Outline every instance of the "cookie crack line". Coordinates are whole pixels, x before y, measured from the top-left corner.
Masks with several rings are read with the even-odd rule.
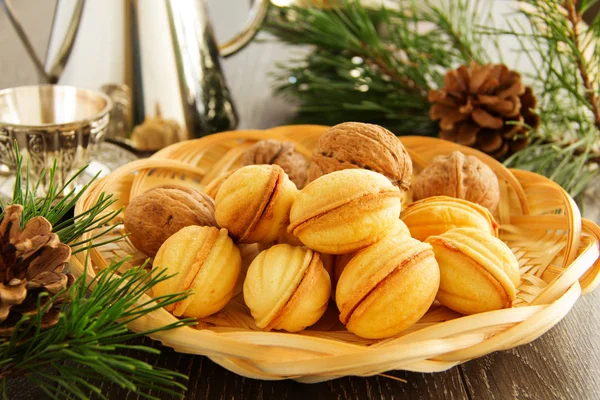
[[[269,205],[273,200],[280,186],[283,176],[276,168],[273,168],[269,181],[267,185],[267,190],[271,189],[268,196],[263,196],[264,201],[260,205],[254,217],[242,235],[240,235],[239,242],[243,242],[248,239],[249,236],[251,236],[254,230],[264,215]]]
[[[425,249],[418,252],[412,256],[404,259],[401,263],[391,270],[382,280],[378,282],[360,298],[356,302],[347,313],[340,313],[340,320],[343,324],[347,324],[358,307],[370,296],[377,290],[382,287],[393,274],[399,273],[411,264],[416,263],[425,258],[433,255],[433,251],[430,249]]]
[[[181,290],[186,291],[192,288],[197,277],[205,263],[208,258],[213,250],[215,244],[219,236],[220,231],[216,227],[217,231],[213,233],[212,230],[208,234],[199,250],[196,255],[195,258],[190,267],[190,269],[193,275],[188,284],[184,285]],[[178,309],[182,305],[186,299],[182,299],[182,300],[174,304],[174,311]],[[186,310],[181,310],[182,315]]]
[[[402,196],[401,192],[397,190],[392,191],[383,191],[375,193],[369,193],[362,196],[343,203],[334,207],[317,213],[318,214],[311,215],[304,219],[295,223],[290,223],[288,229],[288,233],[293,234],[296,230],[301,229],[301,226],[309,222],[314,219],[318,218],[328,213],[358,202],[362,201],[380,196],[387,198],[392,197],[390,198],[396,197],[400,200]]]

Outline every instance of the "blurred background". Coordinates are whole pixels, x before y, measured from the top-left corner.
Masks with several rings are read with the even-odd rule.
[[[280,98],[275,98],[272,94],[269,75],[274,70],[276,61],[302,56],[302,50],[274,42],[272,36],[262,32],[245,49],[220,63],[236,107],[240,122],[237,128],[265,128],[283,124],[292,116],[292,106]],[[35,67],[2,9],[0,9],[0,89],[38,83],[38,77]],[[57,0],[13,0],[11,3],[40,58],[44,59],[47,50],[52,21]],[[217,42],[221,43],[229,39],[243,27],[250,9],[250,2],[246,0],[205,0]],[[90,59],[89,68],[94,69],[94,62],[101,62],[103,54],[94,53],[95,59]],[[103,18],[102,14],[97,16],[98,19]],[[87,0],[92,2],[105,0]],[[249,96],[253,101],[248,101]]]
[[[304,53],[302,49],[277,43],[268,33],[261,32],[250,45],[232,57],[222,60],[222,65],[228,86],[237,109],[240,123],[237,128],[267,128],[285,123],[292,116],[293,106],[281,98],[274,96],[271,89],[272,81],[268,76],[274,71],[276,62],[302,57]],[[38,83],[38,76],[34,66],[5,13],[0,10],[0,89]],[[43,59],[47,50],[52,22],[57,0],[20,0],[11,2],[37,54]],[[247,18],[250,7],[250,0],[205,0],[217,42],[224,42],[240,30]],[[103,54],[94,53],[95,59],[90,59],[89,68],[93,70],[95,62],[102,62]],[[589,20],[600,8],[600,2],[587,15]],[[101,20],[102,14],[95,17]],[[495,0],[499,3],[507,1]],[[106,24],[111,24],[107,18]]]

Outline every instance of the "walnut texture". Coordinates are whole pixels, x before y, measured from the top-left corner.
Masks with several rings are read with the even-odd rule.
[[[206,195],[188,187],[173,185],[165,185],[150,190],[133,199],[127,207],[124,224],[126,231],[130,233],[129,237],[133,245],[139,250],[150,256],[154,256],[165,241],[172,235],[184,227],[192,225],[207,226],[217,226],[214,214],[214,204],[212,199]]]
[[[410,186],[412,175],[412,162],[408,153],[400,141],[392,132],[378,125],[354,122],[346,122],[334,126],[327,130],[320,138],[313,152],[312,161],[308,175],[309,181],[337,170],[359,168],[375,171],[385,176],[395,185],[403,191],[407,191]]]
[[[497,207],[500,197],[498,179],[492,170],[475,156],[466,156],[458,150],[446,156],[438,156],[416,177],[413,189],[413,197],[414,201],[433,196],[446,196],[463,199],[478,204],[494,212]]]
[[[287,174],[292,182],[300,189],[304,187],[307,177],[307,162],[301,154],[295,151],[295,145],[291,142],[284,142],[272,139],[259,141],[250,147],[242,156],[240,160],[242,165],[269,164],[275,164],[280,166]]]

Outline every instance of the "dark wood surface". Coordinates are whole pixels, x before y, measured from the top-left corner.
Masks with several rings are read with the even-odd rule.
[[[186,399],[313,399],[484,399],[600,399],[600,306],[600,290],[579,300],[569,314],[555,327],[533,343],[471,361],[443,373],[427,374],[393,371],[389,374],[404,379],[406,383],[380,376],[367,378],[349,377],[318,384],[309,385],[288,381],[273,382],[252,380],[238,376],[220,367],[205,357],[179,354],[146,339],[138,342],[162,349],[161,355],[134,354],[153,365],[171,368],[189,376]],[[293,111],[292,105],[282,99],[273,97],[268,74],[276,61],[299,55],[303,52],[270,42],[251,44],[247,49],[232,58],[222,61],[241,119],[240,128],[265,128],[285,123]],[[233,32],[237,23],[242,23],[246,10],[246,0],[229,1],[210,0],[209,7],[215,21],[230,21],[226,24],[216,24],[215,28],[218,38],[224,39]],[[25,381],[12,381],[8,389],[9,398],[17,400],[45,398]],[[104,385],[103,390],[110,399],[137,399],[140,398],[113,385]],[[596,216],[600,208],[595,202],[596,196],[591,195],[587,210]]]

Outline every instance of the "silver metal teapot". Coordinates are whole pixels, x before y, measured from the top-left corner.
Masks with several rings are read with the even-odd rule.
[[[216,45],[203,0],[58,0],[53,22],[47,55],[44,62],[37,56],[9,0],[0,0],[0,4],[4,9],[38,71],[41,83],[54,83],[105,91],[114,103],[107,137],[125,138],[133,127],[158,114],[162,118],[176,121],[181,125],[184,139],[235,128],[238,120],[219,61],[219,56],[229,56],[241,49],[254,37],[267,13],[269,0],[255,0],[245,28],[231,40],[221,46]]]

